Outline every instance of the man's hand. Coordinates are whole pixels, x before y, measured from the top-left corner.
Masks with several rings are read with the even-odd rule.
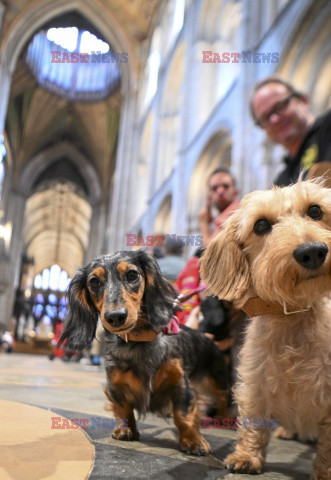
[[[211,212],[211,200],[210,195],[207,195],[206,202],[205,206],[201,209],[198,215],[198,218],[199,224],[208,225],[213,221],[213,218]]]
[[[200,211],[198,215],[198,220],[200,228],[203,238],[203,245],[206,246],[209,240],[211,234],[210,229],[210,224],[212,223],[213,219],[211,212],[211,203],[210,198],[211,197],[207,196],[206,204]]]
[[[202,224],[207,224],[209,225],[212,221],[211,210],[210,206],[204,206],[200,211],[198,215],[198,218],[199,224],[204,223]]]

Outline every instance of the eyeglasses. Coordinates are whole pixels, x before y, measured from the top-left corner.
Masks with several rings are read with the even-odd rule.
[[[257,119],[255,122],[256,125],[263,129],[267,128],[269,125],[271,116],[275,114],[278,116],[282,116],[284,114],[288,107],[292,98],[297,96],[297,94],[292,93],[292,94],[280,101],[275,104],[271,111],[267,114],[261,117],[261,119]]]

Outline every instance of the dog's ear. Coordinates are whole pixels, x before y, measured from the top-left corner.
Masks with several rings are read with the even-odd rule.
[[[201,265],[200,272],[202,280],[206,283],[210,291],[219,298],[230,301],[242,298],[247,291],[250,285],[250,280],[249,265],[236,235],[239,216],[239,212],[235,212],[227,221],[224,227],[217,236],[208,246],[201,260]]]
[[[171,285],[162,275],[157,262],[153,257],[140,249],[137,253],[140,265],[144,272],[145,278],[145,290],[142,302],[144,311],[148,320],[155,330],[166,326],[169,322],[174,313],[174,302],[177,297],[177,293]]]
[[[68,291],[68,311],[65,322],[63,332],[59,341],[59,346],[66,340],[69,348],[74,349],[82,349],[90,345],[94,337],[98,319],[98,313],[91,301],[86,285],[89,268],[88,265],[78,271],[70,283]]]

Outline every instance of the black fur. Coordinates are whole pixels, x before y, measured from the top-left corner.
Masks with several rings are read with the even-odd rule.
[[[179,334],[167,335],[159,331],[168,324],[173,314],[173,305],[177,295],[174,289],[162,276],[156,260],[142,251],[130,252],[124,251],[98,258],[85,267],[79,270],[72,281],[69,290],[69,311],[61,341],[66,339],[70,347],[87,346],[94,337],[98,314],[95,305],[107,301],[107,309],[121,308],[125,307],[124,299],[141,292],[141,299],[138,318],[143,316],[145,323],[145,329],[159,332],[154,341],[125,341],[122,337],[113,333],[108,324],[101,318],[105,331],[106,352],[105,363],[108,384],[106,393],[110,401],[120,406],[128,403],[142,415],[149,411],[168,415],[171,404],[185,416],[193,409],[195,394],[192,386],[197,384],[207,377],[214,380],[217,391],[221,395],[229,386],[229,375],[223,355],[211,340],[201,333],[183,326]],[[183,371],[177,382],[166,382],[155,390],[152,386],[156,373],[167,361],[178,359]],[[142,385],[141,394],[136,394],[134,402],[127,394],[129,386],[113,385],[111,379],[114,370],[124,375],[130,371]],[[122,262],[128,264],[138,271],[140,280],[130,282],[126,280],[126,273],[116,267]],[[99,266],[104,268],[105,276],[97,287],[91,290],[88,281]]]
[[[66,318],[64,330],[59,341],[59,346],[66,340],[68,349],[82,349],[91,344],[95,334],[98,318],[98,313],[90,299],[86,286],[87,275],[89,271],[88,266],[86,266],[78,271],[70,283],[68,290],[68,294],[69,310]],[[78,298],[78,294],[85,295],[87,306]]]

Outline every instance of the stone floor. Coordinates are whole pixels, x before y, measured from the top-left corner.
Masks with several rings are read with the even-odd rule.
[[[234,430],[214,429],[201,429],[212,448],[212,454],[206,457],[194,457],[180,453],[176,438],[176,431],[171,420],[167,422],[155,416],[149,415],[137,423],[141,435],[140,442],[121,442],[111,439],[110,432],[114,421],[109,412],[104,411],[105,401],[103,392],[104,376],[102,367],[92,367],[84,363],[65,363],[58,359],[51,361],[45,356],[18,354],[6,354],[0,353],[0,399],[9,400],[33,405],[53,412],[69,419],[80,419],[81,423],[86,425],[85,432],[95,448],[95,462],[89,480],[117,479],[194,480],[214,479],[245,480],[252,477],[248,475],[229,474],[223,467],[222,460],[233,448],[237,434]],[[278,480],[308,480],[314,454],[314,447],[294,441],[286,441],[273,438],[270,443],[264,473],[258,478]]]

